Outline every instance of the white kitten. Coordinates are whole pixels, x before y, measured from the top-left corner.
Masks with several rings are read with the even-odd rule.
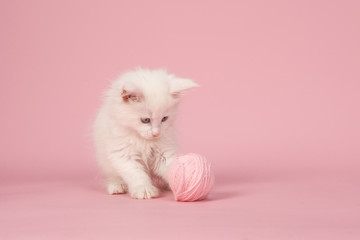
[[[183,92],[199,85],[190,80],[175,77],[162,70],[152,70],[138,69],[135,71],[127,72],[114,82],[108,91],[103,105],[99,112],[94,125],[94,138],[98,161],[107,177],[107,189],[109,194],[113,194],[129,192],[132,198],[145,199],[159,196],[159,189],[152,184],[152,177],[160,177],[167,185],[167,170],[176,153],[176,147],[173,124],[176,117],[177,106]]]

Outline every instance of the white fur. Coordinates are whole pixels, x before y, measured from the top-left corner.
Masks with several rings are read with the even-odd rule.
[[[104,103],[97,116],[94,126],[94,139],[98,161],[107,178],[107,189],[109,194],[113,194],[129,192],[132,198],[143,199],[159,196],[159,189],[151,182],[154,176],[160,177],[167,184],[167,170],[176,153],[176,145],[174,133],[174,122],[178,103],[183,92],[197,86],[194,82],[171,75],[162,70],[154,70],[138,69],[124,74],[115,81],[107,92]],[[141,122],[141,118],[150,118],[152,122],[145,124]],[[161,121],[165,116],[169,116],[165,122]]]

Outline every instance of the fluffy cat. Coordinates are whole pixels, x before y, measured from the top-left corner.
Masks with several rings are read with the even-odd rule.
[[[97,116],[94,126],[94,137],[97,159],[107,178],[107,190],[109,194],[118,194],[128,192],[132,198],[143,199],[159,196],[159,190],[151,180],[155,177],[162,179],[167,185],[167,170],[176,153],[176,145],[174,133],[174,121],[176,117],[177,107],[183,93],[188,90],[199,85],[188,79],[179,78],[162,70],[137,69],[125,73],[113,82],[107,93],[103,104]]]

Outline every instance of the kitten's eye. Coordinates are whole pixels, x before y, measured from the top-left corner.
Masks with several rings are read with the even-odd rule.
[[[150,123],[150,118],[141,118],[141,122],[145,124]]]
[[[168,118],[168,116],[166,116],[162,118],[162,122],[165,122]]]

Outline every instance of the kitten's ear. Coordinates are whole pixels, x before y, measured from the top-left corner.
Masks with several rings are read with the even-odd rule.
[[[122,88],[121,92],[121,96],[123,100],[125,103],[134,102],[140,102],[143,98],[143,94],[138,89],[133,86],[129,85],[124,85]]]
[[[193,88],[198,87],[200,86],[191,80],[183,78],[173,78],[170,85],[170,92],[173,98],[180,98],[185,92]]]

